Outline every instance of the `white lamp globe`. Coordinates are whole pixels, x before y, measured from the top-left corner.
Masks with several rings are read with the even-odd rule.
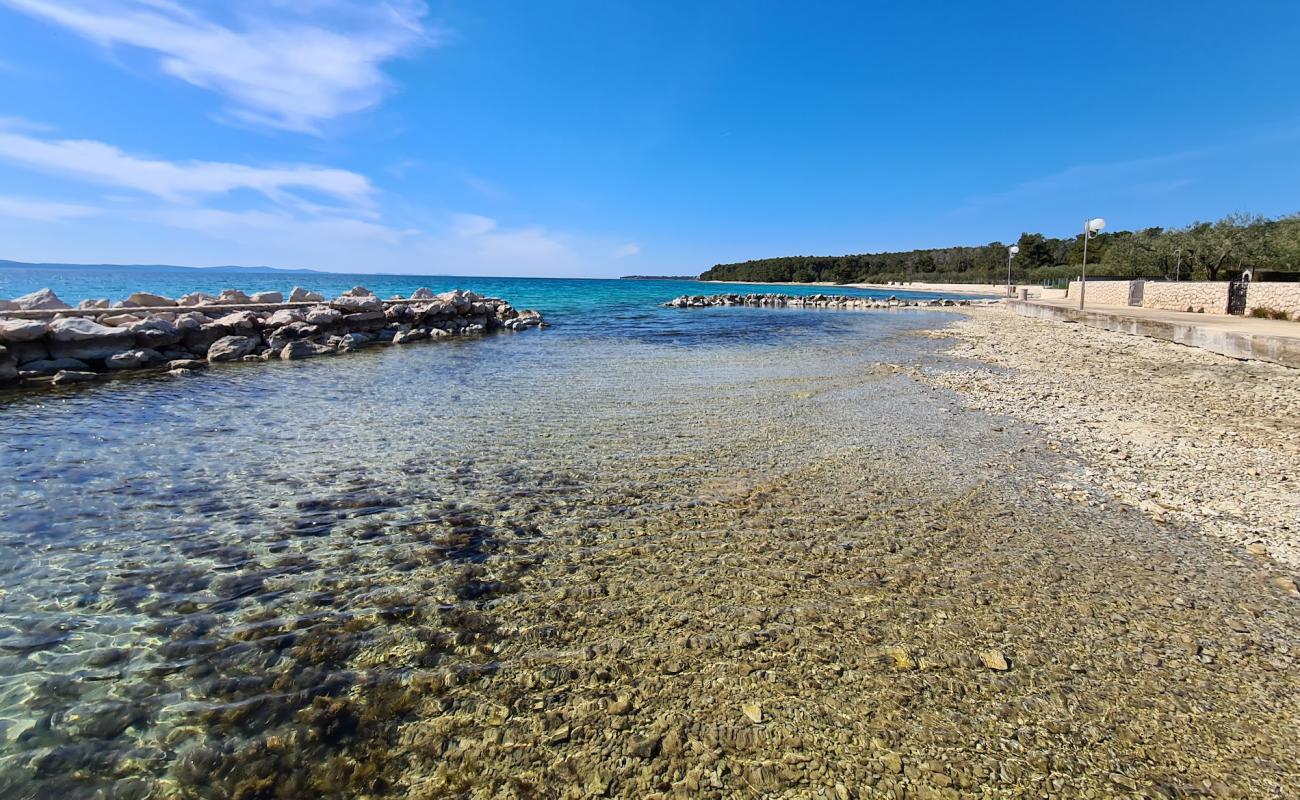
[[[1088,230],[1093,233],[1098,233],[1105,228],[1105,219],[1099,217],[1091,219],[1087,224]]]
[[[1020,248],[1016,245],[1009,246],[1009,253],[1013,256],[1020,252]]]

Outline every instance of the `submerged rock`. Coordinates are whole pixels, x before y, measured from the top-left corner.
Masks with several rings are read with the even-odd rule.
[[[308,340],[298,340],[286,344],[279,352],[280,358],[284,360],[294,360],[315,357],[333,352],[330,347],[317,344]]]
[[[97,373],[87,371],[65,370],[61,370],[53,376],[52,383],[55,385],[60,385],[83,382],[95,381],[99,377]]]

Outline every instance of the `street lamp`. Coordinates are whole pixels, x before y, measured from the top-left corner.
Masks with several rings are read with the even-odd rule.
[[[1080,310],[1084,309],[1084,304],[1086,285],[1086,276],[1087,244],[1089,239],[1093,238],[1103,230],[1105,226],[1105,220],[1099,217],[1084,221],[1084,239],[1083,262],[1080,284],[1079,305]]]
[[[1011,267],[1014,256],[1017,255],[1020,249],[1017,245],[1013,245],[1008,248],[1008,261],[1007,284],[1007,296],[1012,297],[1014,292],[1012,284],[1012,271]]]

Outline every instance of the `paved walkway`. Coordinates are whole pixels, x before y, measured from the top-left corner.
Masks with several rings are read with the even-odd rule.
[[[1004,301],[1008,309],[1020,315],[1075,323],[1097,328],[1170,341],[1207,350],[1234,358],[1264,361],[1300,369],[1300,323],[1235,316],[1190,313],[1137,307],[1089,304],[1080,312],[1075,299],[1023,301],[1013,300]]]
[[[1291,321],[1262,319],[1245,316],[1192,313],[1149,308],[1100,304],[1085,301],[1085,311],[1129,316],[1138,319],[1195,325],[1202,328],[1229,332],[1271,336],[1300,337],[1300,322]],[[1077,299],[1035,299],[1030,303],[1078,311]]]

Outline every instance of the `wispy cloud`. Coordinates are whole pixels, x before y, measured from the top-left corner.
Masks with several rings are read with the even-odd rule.
[[[614,257],[619,258],[624,258],[634,256],[640,254],[641,248],[637,243],[626,243],[616,248],[613,253]]]
[[[239,121],[301,132],[318,132],[320,123],[372,107],[381,100],[391,85],[381,68],[384,63],[441,41],[443,34],[423,21],[428,8],[422,0],[389,0],[380,3],[361,0],[244,0],[182,4],[169,0],[0,0],[3,4],[45,20],[104,47],[132,47],[158,54],[158,67],[168,75],[221,95],[227,102],[227,112]]]
[[[0,217],[37,222],[57,222],[97,215],[100,209],[85,205],[0,195]]]
[[[411,230],[399,230],[375,222],[343,216],[326,216],[307,218],[282,210],[255,210],[233,211],[199,208],[168,208],[141,215],[142,219],[175,228],[233,240],[256,240],[290,249],[299,245],[303,240],[353,243],[364,242],[396,244],[419,232]]]
[[[1216,148],[1205,148],[1127,160],[1074,166],[1048,175],[1022,182],[1004,191],[975,196],[967,199],[958,213],[1041,196],[1075,192],[1096,187],[1111,187],[1111,191],[1130,190],[1139,183],[1146,185],[1177,183],[1184,186],[1189,179],[1173,178],[1152,180],[1151,176],[1171,167],[1179,166],[1214,153]]]
[[[89,183],[137,191],[175,202],[184,202],[207,196],[228,194],[237,190],[252,190],[282,204],[299,204],[309,202],[299,192],[305,191],[327,196],[351,205],[367,205],[375,189],[365,176],[350,171],[314,165],[258,166],[212,161],[171,161],[134,156],[106,143],[90,140],[53,140],[0,130],[0,159],[42,172],[61,175]]]

